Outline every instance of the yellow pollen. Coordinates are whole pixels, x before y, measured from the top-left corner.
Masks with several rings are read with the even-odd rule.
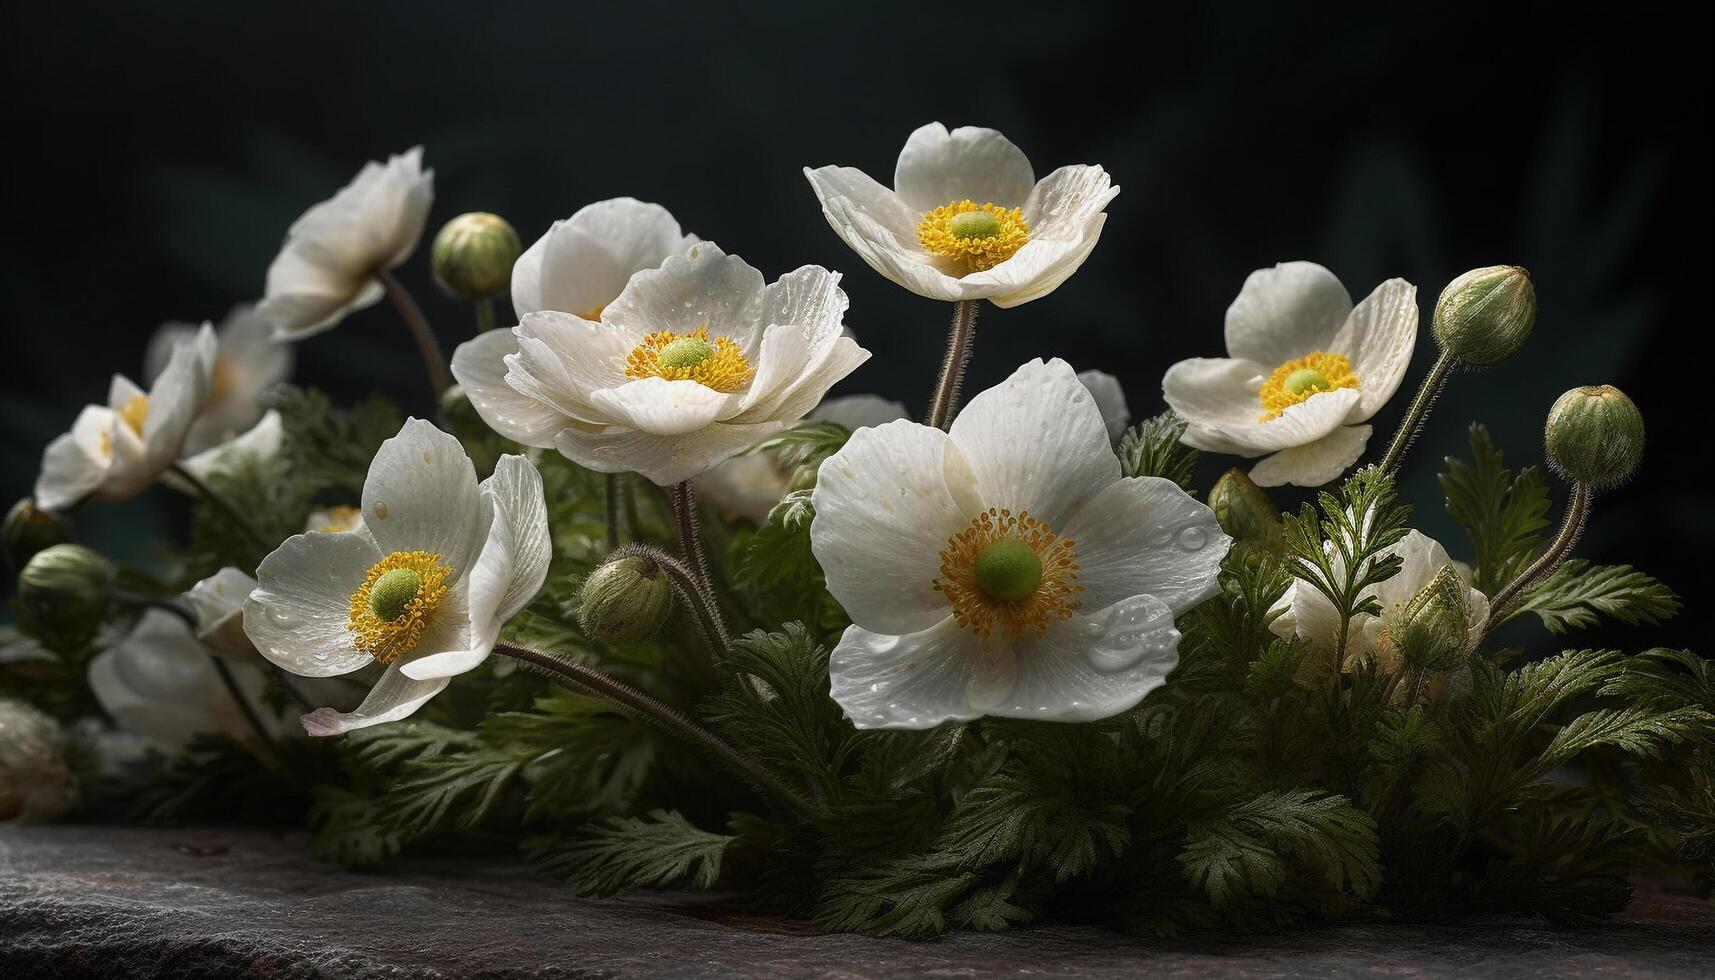
[[[1259,420],[1265,422],[1280,417],[1288,407],[1301,403],[1318,393],[1345,388],[1359,388],[1359,379],[1353,372],[1349,360],[1341,355],[1318,351],[1286,362],[1276,368],[1257,393],[1264,411]]]
[[[348,627],[355,647],[386,665],[412,651],[420,640],[433,614],[448,592],[445,580],[453,570],[439,563],[440,554],[420,551],[390,553],[369,569],[363,582],[350,598]],[[383,620],[372,607],[372,591],[383,576],[397,569],[409,569],[419,577],[420,583],[415,593],[392,620]]]
[[[967,273],[990,269],[1010,258],[1030,240],[1030,230],[1019,208],[1007,209],[991,203],[977,204],[968,199],[935,208],[924,215],[917,229],[919,243],[928,251],[953,260],[962,265]]]
[[[140,437],[149,411],[149,401],[146,395],[138,394],[130,396],[118,412],[121,419]]]
[[[210,381],[209,400],[211,404],[224,400],[234,389],[236,381],[236,371],[229,358],[220,355],[215,361]]]
[[[333,533],[350,531],[355,525],[361,511],[356,507],[345,505],[337,505],[326,509],[327,521],[316,530]]]
[[[589,321],[599,322],[607,304],[601,304],[584,313],[576,314],[582,319]]]
[[[718,337],[710,342],[706,325],[686,334],[665,330],[648,334],[628,355],[625,374],[628,378],[639,379],[658,377],[668,380],[691,380],[719,392],[733,392],[749,383],[755,373],[737,344],[727,337]],[[709,352],[695,361],[683,354],[688,350],[697,350],[697,344],[684,341],[700,342]]]
[[[933,588],[949,597],[957,623],[981,636],[990,637],[998,627],[1004,637],[1011,640],[1026,632],[1043,635],[1052,624],[1069,618],[1081,603],[1076,597],[1085,587],[1075,582],[1079,569],[1074,541],[1054,534],[1049,526],[1021,511],[1015,516],[1010,510],[990,508],[973,519],[968,526],[950,537],[941,553],[940,576],[935,579]],[[978,559],[996,540],[1017,540],[1032,549],[1041,564],[1041,578],[1030,594],[1015,600],[994,599],[978,582]]]

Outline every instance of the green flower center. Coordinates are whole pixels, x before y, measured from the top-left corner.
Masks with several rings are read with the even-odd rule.
[[[375,581],[370,593],[370,608],[377,618],[386,622],[393,622],[403,615],[408,604],[416,597],[422,586],[422,579],[418,572],[410,568],[400,567],[386,572]]]
[[[990,543],[979,552],[974,562],[973,573],[978,589],[993,599],[1003,601],[1017,601],[1030,597],[1042,581],[1042,563],[1036,551],[1022,541],[1011,538],[1001,538]]]
[[[1000,224],[994,214],[988,211],[977,210],[959,213],[947,220],[946,232],[955,238],[964,239],[992,238],[999,236],[1001,229]]]
[[[1288,375],[1282,386],[1286,392],[1292,395],[1300,395],[1312,391],[1329,390],[1332,386],[1330,380],[1321,372],[1313,368],[1301,368]]]
[[[715,349],[710,343],[695,336],[685,336],[676,339],[661,347],[657,354],[658,363],[665,368],[680,370],[687,370],[700,364],[714,355]]]

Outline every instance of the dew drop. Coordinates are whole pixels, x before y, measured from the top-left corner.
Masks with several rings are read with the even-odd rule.
[[[388,505],[383,501],[377,501],[373,508],[374,514],[377,519],[386,519],[388,515]]]
[[[275,606],[268,609],[268,617],[277,627],[291,627],[297,623],[297,616],[285,608]]]
[[[1200,527],[1191,527],[1185,529],[1180,533],[1179,540],[1181,546],[1187,551],[1197,551],[1205,547],[1208,541],[1208,533]]]

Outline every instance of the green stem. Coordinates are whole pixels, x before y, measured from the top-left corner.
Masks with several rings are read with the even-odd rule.
[[[610,473],[605,476],[605,491],[604,495],[607,551],[611,552],[620,545],[622,537],[622,505],[620,484],[623,476],[617,473]]]
[[[671,501],[674,512],[677,532],[686,566],[694,578],[695,586],[700,598],[712,611],[711,619],[718,627],[721,647],[724,652],[731,644],[719,611],[718,594],[714,587],[707,558],[700,539],[696,499],[692,485],[687,481],[671,487]]]
[[[1524,589],[1559,565],[1577,544],[1589,516],[1593,495],[1587,484],[1580,482],[1573,484],[1573,493],[1563,518],[1562,526],[1546,551],[1491,599],[1485,635],[1506,619],[1510,608],[1520,597]]]
[[[979,301],[956,301],[949,331],[947,349],[932,395],[926,420],[929,426],[944,429],[949,428],[957,408],[960,387],[965,370],[972,353]]]
[[[265,551],[270,550],[270,543],[261,534],[238,507],[210,487],[207,483],[181,463],[175,462],[168,467],[169,471],[192,487],[199,497],[214,507],[247,537],[255,548]]]
[[[827,816],[802,797],[758,760],[751,757],[682,713],[604,673],[544,652],[508,644],[497,644],[494,652],[534,667],[551,675],[563,685],[578,692],[592,694],[629,710],[666,732],[704,751],[756,786],[768,798],[804,820],[814,822]]]
[[[1392,472],[1400,463],[1406,450],[1425,424],[1434,402],[1444,387],[1458,360],[1451,353],[1443,352],[1435,362],[1406,413],[1381,463],[1382,472]]]
[[[390,271],[383,270],[377,273],[377,278],[412,334],[437,397],[453,384],[447,360],[420,307],[406,288]]]
[[[495,318],[492,297],[482,296],[474,300],[476,327],[478,334],[494,329],[495,325]]]
[[[632,543],[615,552],[612,557],[622,557],[628,554],[642,555],[659,565],[668,575],[680,597],[689,606],[710,643],[723,659],[730,655],[731,639],[715,596],[692,570],[688,563],[655,546],[641,543]]]

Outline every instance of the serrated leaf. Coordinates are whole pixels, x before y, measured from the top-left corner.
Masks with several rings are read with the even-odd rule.
[[[1503,465],[1502,453],[1495,447],[1485,427],[1476,424],[1470,428],[1470,442],[1473,460],[1469,463],[1450,457],[1445,460],[1448,468],[1440,477],[1448,512],[1463,526],[1474,545],[1476,557],[1474,586],[1492,596],[1521,571],[1541,548],[1541,533],[1547,526],[1548,496],[1541,468],[1532,465],[1522,469],[1515,475]]]
[[[719,880],[724,852],[738,837],[700,830],[677,812],[657,809],[640,818],[611,818],[575,840],[539,846],[533,856],[548,873],[564,878],[580,895],[604,897],[635,889],[686,886],[706,891]]]
[[[1628,565],[1592,566],[1586,559],[1572,559],[1561,565],[1527,592],[1524,600],[1512,615],[1534,612],[1550,632],[1557,635],[1596,624],[1599,614],[1629,625],[1659,623],[1675,615],[1682,606],[1680,596],[1657,579]]]
[[[1124,477],[1158,477],[1173,481],[1189,492],[1195,464],[1200,456],[1197,450],[1180,442],[1188,424],[1170,411],[1141,422],[1127,430],[1121,437],[1117,450]]]

